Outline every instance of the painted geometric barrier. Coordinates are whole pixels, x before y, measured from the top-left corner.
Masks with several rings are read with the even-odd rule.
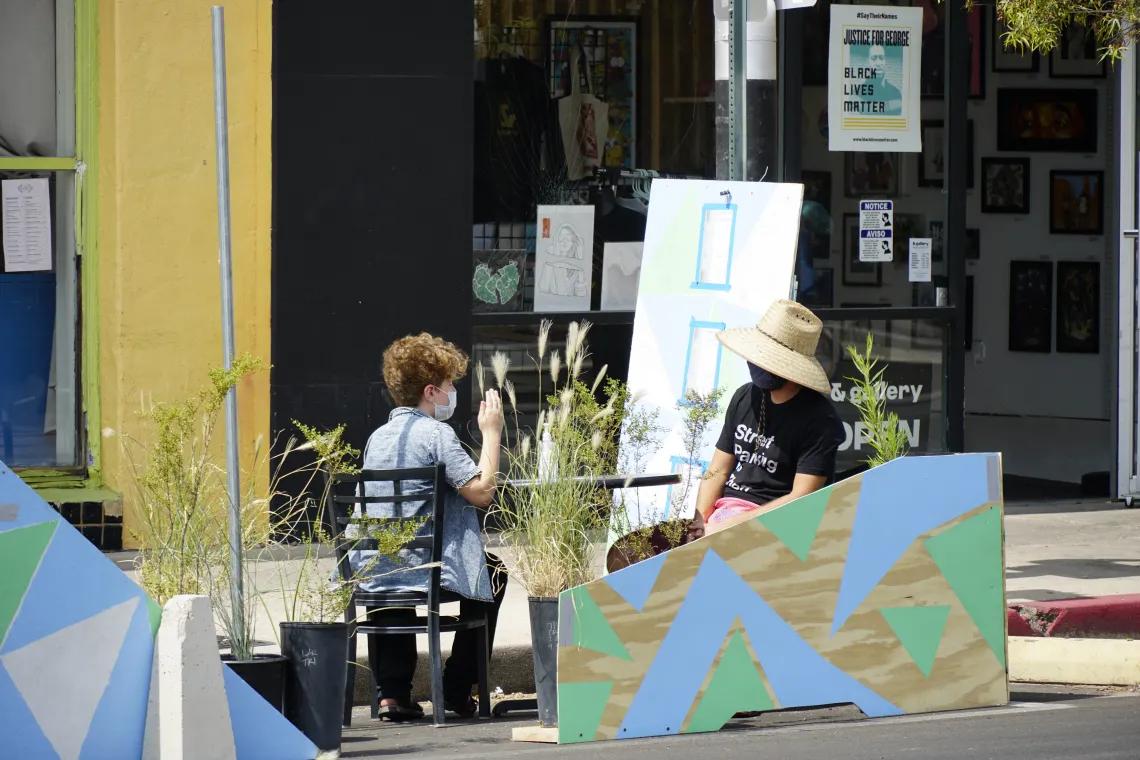
[[[156,634],[162,609],[118,568],[11,471],[0,462],[0,748],[0,757],[26,760],[138,760],[142,755]],[[238,760],[312,760],[318,752],[290,723],[226,668],[226,694]],[[267,747],[265,737],[275,737]]]
[[[998,705],[1008,703],[1000,454],[969,454],[898,459],[748,521],[561,594],[558,665],[559,743],[716,731],[737,713],[852,702],[871,717]]]

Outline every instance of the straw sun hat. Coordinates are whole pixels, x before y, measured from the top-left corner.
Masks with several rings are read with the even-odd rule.
[[[798,303],[787,300],[778,300],[768,310],[758,325],[752,328],[735,328],[722,331],[717,334],[718,341],[731,351],[749,362],[782,378],[825,394],[830,392],[831,385],[825,371],[814,355],[822,329],[822,322],[813,312]]]

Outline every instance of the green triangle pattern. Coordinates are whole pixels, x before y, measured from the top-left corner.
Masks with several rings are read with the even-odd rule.
[[[901,643],[925,677],[929,678],[944,631],[950,610],[949,604],[938,606],[926,606],[883,608],[879,610]]]
[[[568,744],[589,742],[594,740],[612,690],[613,682],[588,682],[584,683],[558,683],[558,700],[559,744]]]
[[[0,645],[2,645],[40,563],[41,558],[54,535],[58,521],[48,521],[0,533]]]
[[[161,622],[162,612],[162,607],[153,599],[147,596],[147,607],[150,625],[152,632],[152,636],[156,636]]]
[[[1006,611],[1004,606],[1002,542],[1000,508],[995,506],[927,540],[925,546],[983,637],[1003,667],[1005,666]]]
[[[741,631],[735,630],[684,733],[694,733],[719,731],[737,712],[756,712],[774,709],[774,705],[748,650]]]
[[[826,488],[800,498],[791,503],[764,514],[757,519],[776,536],[802,561],[806,561],[818,530],[831,493],[831,488]]]
[[[571,597],[574,607],[574,645],[589,649],[630,661],[633,659],[585,587],[581,586],[571,590]]]

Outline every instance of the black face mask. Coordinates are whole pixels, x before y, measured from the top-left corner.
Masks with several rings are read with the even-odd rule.
[[[784,386],[787,381],[753,364],[749,363],[749,369],[752,381],[757,387],[767,390],[777,390]]]

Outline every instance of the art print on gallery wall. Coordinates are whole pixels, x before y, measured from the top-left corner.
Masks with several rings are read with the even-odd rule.
[[[919,239],[928,237],[928,231],[926,217],[920,214],[906,213],[896,213],[894,215],[894,249],[895,253],[894,262],[896,266],[905,267],[909,266],[910,239]]]
[[[1067,78],[1088,79],[1106,78],[1107,72],[1107,63],[1101,60],[1095,35],[1087,26],[1073,23],[1066,27],[1062,32],[1056,48],[1050,53],[1050,77],[1061,79]]]
[[[534,312],[590,311],[595,206],[539,206],[537,210],[537,238],[536,243]]]
[[[1028,214],[1030,210],[1030,164],[1028,159],[1020,158],[984,158],[981,165],[982,181],[981,209],[983,213]]]
[[[998,123],[997,147],[1000,151],[1097,153],[1098,110],[1097,91],[1093,89],[1040,89],[999,89],[997,115]]]
[[[604,311],[634,311],[636,306],[638,286],[644,244],[640,242],[630,242],[614,243],[606,242],[603,251],[602,287],[600,308]]]
[[[579,17],[569,16],[550,21],[547,37],[550,45],[549,62],[551,97],[557,99],[570,95],[574,88],[571,71],[578,45],[584,50],[591,88],[581,87],[581,92],[589,91],[608,105],[608,128],[601,165],[631,169],[636,165],[637,105],[637,20],[629,17]]]
[[[922,123],[922,136],[923,149],[918,166],[919,170],[918,186],[923,187],[943,187],[945,179],[945,157],[944,152],[945,128],[943,120],[927,120]],[[973,189],[975,180],[974,173],[974,121],[967,120],[967,149],[966,153],[967,169],[967,189]]]
[[[1009,326],[1009,351],[1050,353],[1052,344],[1053,308],[1053,262],[1035,261],[1011,261],[1010,268]]]
[[[809,308],[832,308],[834,300],[834,271],[830,268],[814,268],[814,278],[810,286],[805,290],[799,293],[798,301]]]
[[[874,287],[882,284],[882,270],[879,264],[860,261],[859,214],[845,214],[843,218],[843,282],[844,286],[865,287]]]
[[[1050,232],[1054,234],[1067,234],[1096,236],[1104,233],[1104,171],[1077,171],[1057,170],[1050,173]]]
[[[996,7],[992,19],[993,28],[991,37],[992,41],[992,71],[1000,73],[1035,73],[1039,71],[1039,57],[1037,53],[1016,47],[1007,47],[1005,43],[1009,28],[1002,19],[997,17]]]
[[[1056,348],[1057,352],[1093,354],[1099,353],[1100,323],[1100,263],[1093,261],[1077,262],[1057,262],[1057,312],[1056,325],[1057,329]]]
[[[514,312],[523,310],[526,256],[526,250],[484,250],[474,252],[474,263],[472,281],[473,313]]]
[[[801,174],[801,180],[804,186],[804,195],[801,225],[800,246],[806,246],[811,259],[829,259],[831,254],[832,221],[831,216],[832,194],[832,176],[830,172],[803,170]]]
[[[923,99],[935,99],[940,100],[944,98],[946,81],[945,54],[946,37],[945,14],[947,3],[941,0],[916,0],[915,5],[924,8],[922,51],[921,91]],[[970,49],[970,68],[968,98],[977,100],[984,99],[986,93],[985,70],[985,26],[982,6],[977,5],[969,12],[967,20]]]
[[[968,228],[966,231],[966,253],[965,258],[968,260],[980,260],[980,230],[975,228]]]
[[[898,195],[899,181],[898,171],[899,163],[899,153],[855,153],[847,152],[845,156],[845,195],[850,198],[889,198]]]

